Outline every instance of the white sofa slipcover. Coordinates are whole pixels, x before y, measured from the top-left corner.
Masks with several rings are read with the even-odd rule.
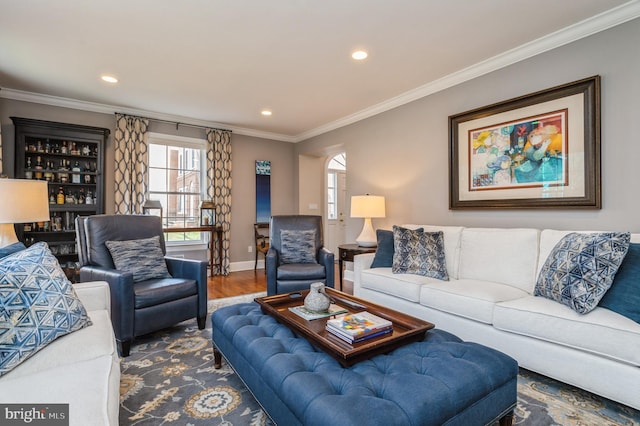
[[[354,295],[432,322],[439,328],[449,331],[465,340],[477,342],[499,350],[515,358],[522,367],[636,408],[640,408],[640,323],[599,306],[588,314],[582,315],[559,303],[533,295],[537,276],[551,250],[562,237],[572,231],[492,228],[472,228],[425,225],[401,225],[413,229],[421,227],[427,232],[443,231],[445,256],[450,281],[444,281],[417,275],[393,274],[390,268],[370,268],[375,254],[358,255],[354,259]],[[631,242],[640,243],[640,234],[631,234]]]
[[[120,374],[120,367],[115,338],[110,317],[110,297],[109,288],[106,282],[87,282],[74,284],[74,288],[92,321],[92,325],[58,338],[8,373],[0,378],[0,400],[4,403],[36,404],[49,403],[69,404],[69,424],[73,426],[100,425],[109,426],[118,425]]]

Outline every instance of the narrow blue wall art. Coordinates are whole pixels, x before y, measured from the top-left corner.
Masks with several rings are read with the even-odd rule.
[[[270,183],[271,166],[269,161],[265,160],[256,161],[256,222],[259,223],[269,222],[271,214]]]

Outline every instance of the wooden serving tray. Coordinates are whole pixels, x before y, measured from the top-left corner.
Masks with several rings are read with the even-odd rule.
[[[312,320],[306,320],[290,311],[288,307],[302,306],[309,290],[256,298],[255,301],[260,305],[263,312],[272,316],[295,332],[326,352],[337,360],[344,366],[349,366],[379,354],[385,353],[411,342],[422,340],[427,331],[435,327],[433,324],[385,307],[330,288],[326,288],[326,294],[331,298],[331,302],[346,309],[351,313],[366,311],[389,320],[394,324],[392,333],[377,337],[357,343],[351,344],[325,330],[327,318]]]

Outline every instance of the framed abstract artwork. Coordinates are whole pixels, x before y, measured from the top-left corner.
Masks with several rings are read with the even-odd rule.
[[[596,76],[462,113],[449,117],[450,209],[501,209],[570,208],[601,209],[600,107],[600,76]]]

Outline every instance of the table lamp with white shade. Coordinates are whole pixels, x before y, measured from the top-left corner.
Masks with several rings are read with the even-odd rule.
[[[376,234],[371,221],[372,218],[385,218],[385,200],[384,196],[367,195],[351,196],[351,209],[350,216],[353,218],[365,218],[362,231],[356,240],[359,246],[366,247],[377,247],[377,241]]]
[[[0,180],[0,248],[16,243],[18,240],[15,231],[14,224],[18,223],[37,222],[45,222],[50,220],[49,212],[48,185],[46,181],[19,179],[8,179],[4,178]]]

